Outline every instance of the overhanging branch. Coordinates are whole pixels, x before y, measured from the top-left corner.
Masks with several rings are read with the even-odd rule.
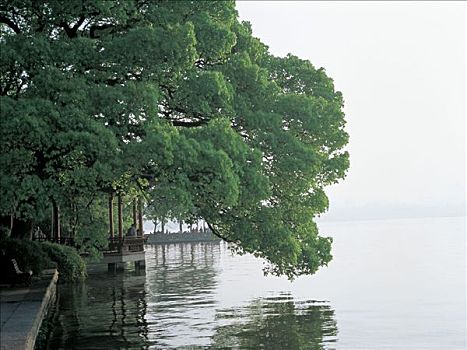
[[[68,24],[65,22],[63,22],[59,25],[64,29],[66,33],[69,38],[73,38],[77,37],[77,32],[79,28],[83,23],[85,19],[85,18],[82,14],[74,26],[70,28]]]
[[[171,120],[171,121],[174,126],[189,127],[196,127],[204,125],[208,123],[208,120],[189,121]]]
[[[236,243],[236,242],[221,235],[210,223],[205,220],[205,221],[207,224],[212,233],[216,236],[229,243]]]
[[[10,19],[2,15],[0,15],[0,23],[1,23],[5,24],[17,34],[20,34],[21,32],[18,26]]]

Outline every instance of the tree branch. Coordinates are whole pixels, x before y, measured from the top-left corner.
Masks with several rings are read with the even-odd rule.
[[[70,28],[68,24],[65,22],[61,22],[60,25],[64,29],[66,33],[69,38],[73,38],[77,37],[77,33],[78,29],[84,21],[85,19],[84,15],[81,15],[80,17],[73,27]]]
[[[5,24],[17,34],[20,34],[21,32],[19,28],[13,21],[6,17],[2,15],[0,15],[0,23],[1,23]]]
[[[201,120],[189,122],[177,120],[171,120],[171,121],[174,126],[189,127],[198,127],[204,125],[208,123],[208,120]]]
[[[85,19],[85,16],[83,15],[82,14],[76,23],[72,28],[72,30],[74,31],[75,35],[80,26],[84,23]]]
[[[115,26],[116,25],[108,23],[110,24],[94,25],[93,24],[90,28],[90,36],[92,39],[96,39],[100,37],[99,35],[96,35],[96,31],[104,30],[107,29],[115,27]]]
[[[238,244],[235,241],[228,239],[221,235],[210,223],[205,220],[205,221],[207,224],[212,233],[216,236],[229,243],[233,243]]]

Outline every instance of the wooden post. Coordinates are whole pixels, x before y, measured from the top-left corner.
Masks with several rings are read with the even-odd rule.
[[[112,192],[109,196],[109,208],[108,206],[109,212],[109,227],[110,237],[113,241],[114,237],[114,229],[113,210],[113,201],[114,197]]]
[[[143,202],[141,197],[139,197],[138,200],[138,218],[139,236],[142,237],[143,237],[144,232],[143,225],[144,225],[143,220]]]
[[[133,224],[134,224],[136,228],[137,226],[137,201],[135,197],[133,200]]]
[[[118,197],[118,204],[117,202],[118,210],[118,232],[119,240],[122,241],[123,239],[123,219],[122,200],[122,196],[119,192]]]

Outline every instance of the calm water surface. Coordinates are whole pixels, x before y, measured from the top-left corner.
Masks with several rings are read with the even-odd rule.
[[[227,349],[423,349],[450,350],[465,349],[465,222],[463,218],[444,218],[321,224],[321,233],[334,237],[334,261],[312,277],[302,277],[291,283],[284,278],[264,277],[261,270],[262,261],[250,256],[233,256],[224,243],[172,244],[146,247],[146,273],[131,271],[113,276],[107,274],[93,275],[83,284],[60,287],[58,308],[48,349]]]

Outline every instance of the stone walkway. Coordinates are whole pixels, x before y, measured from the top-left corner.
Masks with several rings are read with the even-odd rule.
[[[34,349],[34,345],[41,323],[47,312],[49,305],[55,300],[58,272],[54,269],[44,271],[39,281],[34,281],[30,287],[16,288],[4,288],[0,289],[0,340],[1,350],[11,350]]]

